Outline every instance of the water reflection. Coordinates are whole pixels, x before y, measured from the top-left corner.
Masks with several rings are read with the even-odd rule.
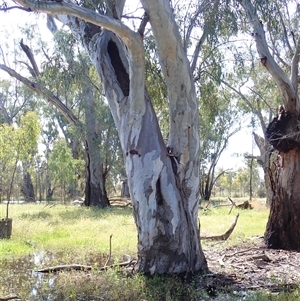
[[[35,272],[35,270],[43,265],[45,265],[52,259],[53,261],[53,255],[42,252],[35,252],[33,255],[24,257],[17,260],[8,259],[0,260],[0,297],[12,294],[20,296],[22,299],[30,301],[44,300],[51,301],[55,300],[54,293],[54,288],[56,276],[52,274],[44,274]]]
[[[35,272],[35,270],[32,270],[32,274],[31,276],[32,278],[36,278],[36,281],[30,293],[31,300],[41,300],[35,298],[39,297],[40,298],[42,293],[43,297],[43,300],[52,301],[53,299],[50,292],[49,292],[47,296],[43,295],[43,291],[47,286],[50,291],[54,288],[55,280],[56,276],[52,274],[46,274]],[[39,252],[34,252],[33,261],[34,265],[34,269],[36,269],[50,260],[53,255],[51,255],[47,254],[43,251]]]

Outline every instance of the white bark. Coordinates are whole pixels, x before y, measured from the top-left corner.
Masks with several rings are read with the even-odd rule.
[[[285,110],[298,116],[300,108],[299,97],[298,98],[297,88],[293,85],[295,80],[292,81],[292,83],[285,73],[276,62],[272,56],[269,50],[264,31],[262,22],[258,17],[257,13],[251,1],[252,0],[236,0],[241,4],[245,11],[248,19],[251,23],[253,28],[253,37],[256,43],[256,46],[259,57],[263,65],[268,71],[272,76],[279,88],[282,94]],[[299,61],[299,57],[300,56],[296,55],[293,70],[295,70],[295,66]],[[299,40],[297,47],[295,54],[299,53]],[[292,78],[296,77],[293,74]],[[295,71],[292,72],[295,74]]]
[[[170,156],[164,143],[157,119],[145,87],[144,51],[142,37],[116,19],[100,15],[93,11],[68,3],[45,2],[29,0],[16,0],[22,5],[37,11],[42,11],[52,14],[66,14],[80,19],[66,18],[71,29],[84,43],[101,78],[109,105],[118,130],[123,151],[128,181],[138,233],[138,270],[148,273],[179,273],[206,270],[206,262],[201,248],[198,224],[199,162],[199,139],[198,108],[193,81],[187,58],[182,45],[180,36],[168,0],[143,0],[143,5],[149,15],[159,52],[161,64],[168,89],[170,114],[171,118],[169,144],[173,151],[174,156]],[[95,32],[90,41],[84,37],[87,26],[86,21],[105,28]]]

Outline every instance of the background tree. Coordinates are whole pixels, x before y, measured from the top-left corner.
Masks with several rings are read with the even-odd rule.
[[[37,142],[40,132],[40,127],[37,115],[32,112],[28,112],[27,114],[21,117],[19,126],[15,124],[11,125],[5,124],[1,125],[1,130],[0,143],[1,147],[0,156],[1,180],[2,193],[6,195],[8,202],[10,201],[13,193],[13,187],[17,168],[19,163],[28,161],[32,159],[32,154],[37,152]]]
[[[66,200],[66,193],[70,186],[76,176],[77,171],[83,168],[83,163],[81,160],[73,159],[72,153],[70,148],[68,148],[64,140],[60,139],[54,143],[52,152],[50,153],[48,165],[49,165],[50,177],[54,182],[54,188],[57,187],[57,183],[60,183],[61,192],[61,196],[63,200],[64,204]]]
[[[270,214],[265,235],[266,244],[270,247],[277,248],[300,250],[300,232],[299,221],[300,209],[298,184],[300,175],[299,170],[300,154],[298,137],[299,111],[299,98],[298,94],[299,82],[299,65],[300,39],[296,29],[299,27],[299,6],[293,1],[282,2],[278,1],[268,2],[262,1],[254,3],[248,0],[237,1],[243,9],[244,19],[249,21],[252,27],[251,29],[244,23],[245,32],[252,34],[261,64],[270,74],[280,91],[283,105],[278,110],[277,115],[269,125],[266,132],[267,141],[279,152],[275,153],[277,160],[270,183],[272,191],[272,197]]]
[[[58,31],[55,27],[55,41],[53,54],[42,45],[42,50],[38,50],[46,55],[46,61],[42,63],[42,71],[40,71],[30,48],[21,41],[21,46],[31,64],[26,64],[27,68],[33,76],[34,81],[22,76],[14,70],[5,65],[0,66],[5,71],[22,82],[30,88],[42,94],[51,103],[58,109],[61,114],[54,113],[57,118],[57,124],[60,128],[60,132],[64,134],[66,141],[73,151],[74,158],[79,158],[82,154],[82,140],[86,139],[83,144],[85,149],[86,157],[86,182],[85,191],[86,199],[85,204],[103,207],[107,206],[109,203],[105,188],[105,180],[111,170],[112,164],[103,165],[103,162],[109,163],[113,162],[113,154],[120,148],[118,142],[114,144],[115,148],[114,152],[106,152],[102,159],[100,153],[101,144],[108,144],[108,141],[102,139],[101,134],[106,124],[95,121],[97,108],[108,109],[101,105],[102,100],[101,91],[96,85],[91,65],[86,56],[80,52],[78,53],[79,46],[71,35],[63,31]],[[110,141],[116,141],[118,138],[115,128],[110,127],[109,136]],[[75,180],[74,184],[73,195],[78,194]],[[46,190],[51,194],[51,188]],[[71,128],[75,125],[75,130]],[[109,155],[111,158],[104,157]]]
[[[201,160],[200,167],[201,172],[200,183],[200,194],[202,199],[209,200],[216,181],[226,171],[223,170],[216,174],[216,169],[219,159],[226,148],[231,137],[241,129],[238,123],[238,112],[234,103],[234,98],[225,90],[218,89],[213,82],[202,85],[201,94],[200,123],[201,150],[200,155]]]

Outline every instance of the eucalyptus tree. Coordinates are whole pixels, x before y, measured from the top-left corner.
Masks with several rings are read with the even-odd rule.
[[[66,23],[87,50],[104,86],[106,98],[109,104],[120,137],[138,233],[138,260],[137,269],[149,273],[176,273],[197,271],[206,269],[206,262],[201,248],[198,224],[199,158],[199,134],[198,107],[193,79],[186,53],[181,43],[181,39],[169,1],[146,0],[141,2],[146,13],[137,33],[120,21],[125,1],[107,1],[107,6],[95,2],[88,8],[82,3],[18,1],[19,4],[33,11],[41,11],[55,15]],[[170,129],[167,149],[157,121],[157,118],[145,87],[143,34],[148,19],[154,36],[167,88],[170,114]]]
[[[200,195],[202,199],[209,200],[211,196],[213,188],[218,178],[227,171],[223,170],[218,172],[216,169],[219,160],[227,146],[230,138],[240,130],[239,115],[236,105],[237,101],[236,97],[229,91],[220,87],[213,80],[206,83],[202,83],[200,91],[201,89],[200,128],[201,145],[200,158],[200,170],[201,174],[200,181]]]
[[[279,90],[282,103],[277,112],[276,116],[266,129],[266,137],[268,141],[276,151],[276,162],[270,184],[272,192],[272,198],[269,218],[265,235],[266,244],[272,248],[278,248],[300,250],[300,229],[299,225],[300,215],[300,204],[299,200],[300,192],[298,183],[300,179],[300,155],[298,134],[299,130],[299,97],[298,93],[299,85],[299,68],[300,36],[298,31],[300,7],[297,1],[258,1],[241,0],[237,1],[242,11],[243,29],[252,37],[255,43],[259,59],[262,65],[275,82]],[[273,154],[272,149],[269,155]]]
[[[267,126],[276,114],[280,101],[275,83],[271,82],[266,74],[262,73],[262,67],[256,64],[255,50],[248,38],[246,41],[240,41],[231,43],[230,47],[226,48],[227,55],[231,53],[232,60],[235,62],[234,67],[229,69],[220,80],[223,85],[227,87],[235,93],[238,98],[237,106],[239,111],[242,111],[244,116],[251,116],[251,125],[255,142],[260,152],[260,156],[253,156],[264,170],[264,179],[266,190],[266,201],[267,205],[271,205],[272,195],[272,184],[275,180],[274,165],[274,159],[276,162],[277,153],[268,141],[266,136]]]
[[[54,189],[60,188],[63,204],[66,200],[66,193],[69,186],[71,182],[73,182],[76,178],[76,171],[81,169],[81,166],[83,162],[82,160],[74,159],[72,155],[71,149],[69,148],[64,140],[59,139],[54,142],[53,149],[49,156],[49,161],[48,161],[50,176],[54,183],[53,188]]]
[[[40,132],[40,126],[38,116],[33,112],[29,112],[21,117],[19,124],[14,124],[10,125],[6,124],[1,124],[0,139],[0,150],[1,190],[6,193],[7,200],[10,201],[13,191],[14,180],[15,180],[18,163],[27,161],[33,159],[32,153],[37,153],[37,143]]]
[[[198,271],[206,269],[206,263],[201,247],[198,225],[199,165],[200,146],[199,131],[198,101],[192,73],[200,69],[199,58],[205,40],[213,41],[216,36],[214,32],[225,33],[227,24],[233,28],[237,24],[224,1],[192,1],[188,6],[188,14],[182,19],[177,6],[186,4],[178,2],[173,8],[169,0],[141,0],[144,13],[137,31],[132,30],[121,21],[125,0],[118,1],[64,2],[57,2],[26,0],[16,0],[23,10],[48,13],[65,23],[87,51],[100,77],[120,138],[138,234],[138,257],[137,270],[147,273],[177,273]],[[148,21],[150,25],[166,90],[166,99],[169,111],[169,118],[168,140],[166,145],[145,84],[145,60],[143,40]],[[191,64],[188,60],[190,46],[194,46],[191,57]],[[177,24],[174,15],[175,10],[179,16]],[[195,27],[201,27],[200,34],[195,31]],[[184,25],[184,30],[179,31],[178,25]],[[189,19],[186,27],[182,21]],[[223,17],[229,22],[221,22]]]
[[[41,70],[37,63],[33,52],[22,40],[20,45],[26,55],[29,63],[24,63],[31,76],[24,76],[4,64],[0,64],[1,69],[47,99],[59,112],[59,114],[55,113],[60,130],[64,135],[67,143],[72,147],[74,158],[81,156],[81,149],[83,144],[86,156],[86,167],[85,204],[89,206],[96,206],[105,207],[109,205],[109,202],[105,187],[105,180],[108,175],[108,164],[112,162],[112,156],[108,151],[104,154],[111,158],[101,158],[100,149],[101,144],[107,143],[100,134],[104,131],[104,123],[95,121],[97,107],[101,106],[103,99],[101,95],[101,89],[99,89],[92,78],[93,72],[91,65],[86,58],[76,41],[71,35],[64,31],[58,31],[53,22],[51,28],[54,32],[55,41],[53,50],[49,49],[42,43],[42,48],[37,50],[43,53],[46,58],[41,64]],[[114,141],[118,139],[115,129],[111,128],[109,138]],[[49,181],[48,186],[49,198],[52,192]],[[119,148],[118,141],[115,145],[115,151]],[[101,109],[108,110],[103,105]],[[103,164],[104,160],[107,164]]]
[[[31,110],[35,110],[34,105],[35,99],[27,88],[21,85],[20,85],[15,81],[11,79],[3,79],[0,83],[0,123],[10,125],[15,124],[20,122],[20,118],[27,112]],[[22,168],[23,182],[21,191],[24,197],[25,201],[35,201],[35,193],[32,182],[32,174],[30,170],[30,164],[35,154],[32,154],[32,157],[28,158],[28,160],[22,162]]]

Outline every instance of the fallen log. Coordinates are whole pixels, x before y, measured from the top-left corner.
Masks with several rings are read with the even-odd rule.
[[[246,201],[242,203],[237,205],[236,204],[236,208],[245,209],[253,209],[253,207],[250,203],[249,201]]]
[[[54,273],[62,271],[68,271],[75,270],[88,271],[92,269],[92,266],[83,265],[75,264],[70,264],[68,265],[59,265],[51,267],[42,268],[42,269],[35,270],[35,272],[42,273]]]
[[[214,240],[218,241],[227,240],[232,233],[237,223],[238,217],[239,219],[239,214],[237,214],[233,223],[230,227],[224,234],[218,235],[201,236],[201,239],[208,240]]]
[[[35,270],[35,272],[42,273],[55,273],[63,271],[89,271],[96,267],[91,266],[75,264],[70,264],[68,265],[59,265],[51,267],[42,268],[42,269]],[[130,260],[116,264],[104,266],[99,268],[100,271],[102,271],[106,270],[110,268],[122,267],[132,265],[136,263],[136,261],[131,259]]]

